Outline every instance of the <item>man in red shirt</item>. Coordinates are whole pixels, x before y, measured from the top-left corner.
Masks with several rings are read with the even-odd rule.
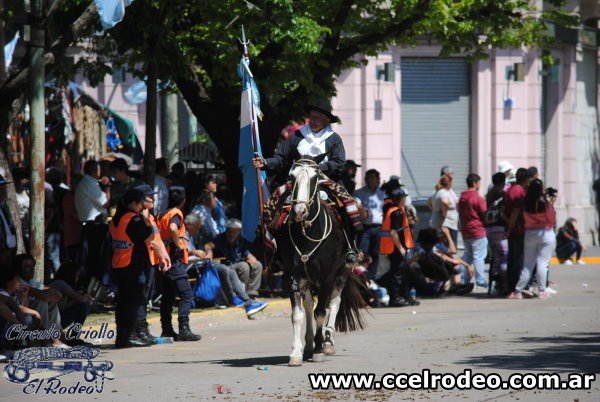
[[[533,176],[529,170],[524,168],[519,168],[516,173],[516,184],[510,187],[506,193],[504,200],[504,212],[507,222],[507,224],[504,237],[508,239],[508,244],[509,248],[508,253],[507,269],[508,293],[513,292],[518,281],[523,267],[524,249],[524,239],[525,231],[523,213],[523,203],[527,187]]]
[[[475,275],[475,279],[477,286],[487,288],[488,284],[484,274],[484,267],[488,244],[484,222],[484,216],[487,210],[486,200],[478,194],[481,182],[481,178],[478,174],[470,173],[466,180],[468,189],[462,193],[458,205],[458,211],[460,219],[460,228],[464,243],[464,251],[463,260],[469,264],[474,265]],[[463,272],[463,283],[469,283],[471,278],[468,271]]]

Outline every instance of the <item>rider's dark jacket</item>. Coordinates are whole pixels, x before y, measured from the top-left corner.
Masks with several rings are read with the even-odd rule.
[[[266,169],[270,170],[276,173],[289,171],[294,161],[300,159],[300,155],[298,151],[298,145],[304,138],[298,129],[289,137],[287,141],[278,147],[275,152],[273,158],[266,158]],[[339,181],[340,175],[343,170],[346,158],[344,146],[341,137],[335,132],[325,140],[325,152],[327,156],[327,161],[320,163],[320,170],[331,179],[335,181]]]

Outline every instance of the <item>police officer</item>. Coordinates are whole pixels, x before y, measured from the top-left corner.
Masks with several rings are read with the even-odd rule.
[[[155,282],[155,275],[156,269],[165,272],[171,268],[171,261],[169,256],[161,239],[157,223],[152,212],[154,208],[154,198],[157,193],[148,185],[143,184],[134,188],[143,192],[145,196],[143,204],[144,211],[148,211],[148,217],[152,226],[152,231],[151,240],[146,241],[146,247],[148,251],[149,260],[150,264],[146,270],[146,279],[144,292],[145,302],[138,310],[136,328],[136,333],[139,338],[152,344],[157,344],[155,337],[150,334],[147,319],[147,306],[148,302],[152,296]]]
[[[148,212],[143,205],[146,196],[142,191],[135,189],[129,189],[124,195],[109,226],[113,246],[112,270],[117,286],[115,317],[117,328],[116,348],[122,348],[127,347],[150,346],[150,343],[138,337],[135,332],[138,311],[145,301],[144,294],[146,279],[146,273],[150,263],[146,242],[152,239],[152,224]]]
[[[158,224],[160,235],[171,258],[172,268],[161,275],[161,281],[163,285],[163,291],[160,309],[162,330],[162,337],[172,337],[177,341],[197,341],[202,337],[191,332],[189,325],[189,316],[193,299],[193,294],[187,273],[188,255],[184,217],[181,209],[185,203],[185,188],[173,185],[169,190],[169,207],[158,216]],[[176,294],[180,300],[178,306],[179,334],[174,332],[171,314]]]
[[[391,202],[386,203],[383,210],[384,216],[382,227],[382,233],[380,239],[380,254],[389,255],[391,284],[390,289],[390,306],[394,307],[415,306],[421,304],[414,297],[409,294],[410,276],[409,267],[404,261],[409,249],[414,248],[414,243],[408,218],[408,215],[405,209],[405,202],[408,195],[403,189],[397,189],[391,192],[390,197]]]

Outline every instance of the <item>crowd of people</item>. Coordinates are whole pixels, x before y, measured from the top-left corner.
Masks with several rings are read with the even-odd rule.
[[[212,174],[200,175],[179,163],[170,168],[165,158],[157,159],[154,187],[145,184],[122,158],[109,161],[87,160],[80,171],[71,171],[68,180],[64,172],[54,167],[47,168],[45,192],[45,254],[43,282],[35,280],[36,259],[30,254],[16,254],[17,231],[7,205],[6,180],[0,176],[0,342],[0,348],[7,348],[6,330],[11,324],[58,332],[73,324],[82,325],[98,297],[114,302],[117,347],[142,347],[158,343],[148,330],[147,307],[160,294],[161,336],[180,341],[196,341],[201,338],[191,330],[189,317],[192,307],[202,299],[190,283],[206,283],[208,275],[199,276],[197,272],[218,272],[219,292],[203,301],[207,305],[243,307],[249,318],[269,305],[257,297],[281,292],[282,285],[273,278],[278,274],[263,268],[263,264],[241,237],[242,222],[232,217],[235,213],[228,190]],[[356,189],[357,163],[346,159],[342,140],[329,124],[340,120],[332,114],[330,104],[306,105],[310,122],[280,144],[272,158],[254,157],[254,168],[268,170],[272,188],[279,188],[265,205],[265,215],[269,230],[277,230],[282,203],[290,203],[291,180],[288,175],[295,159],[311,157],[323,176],[319,182],[337,202],[347,245],[344,261],[365,281],[364,296],[373,306],[387,305],[397,307],[420,305],[417,296],[466,295],[476,286],[493,290],[496,294],[513,299],[529,297],[547,298],[557,292],[549,286],[548,267],[553,250],[562,262],[584,264],[580,257],[585,248],[579,237],[575,219],[569,218],[555,236],[556,218],[554,207],[557,190],[545,188],[535,167],[515,169],[509,162],[501,161],[484,198],[480,195],[482,178],[473,172],[466,177],[467,189],[459,196],[453,191],[454,171],[445,165],[427,203],[432,213],[427,227],[413,234],[420,217],[399,177],[393,176],[383,184],[378,170],[366,169],[363,187]],[[28,172],[15,168],[13,175],[25,246],[30,249]],[[48,341],[54,346],[65,347],[83,342],[60,336]],[[172,325],[172,311],[177,301],[178,333]],[[489,256],[489,276],[485,275],[484,265]],[[459,255],[459,232],[465,250]]]
[[[227,216],[232,204],[221,199],[221,193],[230,198],[226,188],[220,191],[216,176],[187,171],[180,162],[169,168],[166,158],[156,160],[156,176],[154,188],[146,185],[136,172],[130,172],[126,160],[118,158],[110,162],[89,160],[83,166],[83,174],[72,171],[67,185],[64,173],[55,168],[48,168],[45,199],[46,251],[43,282],[34,279],[35,259],[30,253],[16,255],[16,228],[7,207],[6,181],[0,176],[0,192],[2,269],[0,276],[0,349],[14,346],[6,338],[6,329],[13,324],[22,324],[29,328],[62,331],[75,322],[82,325],[93,307],[103,305],[114,308],[117,327],[116,347],[148,346],[156,343],[155,337],[150,334],[146,317],[149,301],[160,299],[161,337],[172,337],[178,341],[195,341],[201,338],[190,329],[189,317],[192,306],[201,301],[204,306],[238,306],[244,308],[249,317],[265,309],[270,303],[258,300],[259,295],[270,295],[267,276],[260,261],[250,252],[248,245],[241,237],[241,221]],[[221,289],[215,300],[197,300],[192,287],[193,280],[202,280],[199,274],[205,264],[211,264],[218,273]],[[28,228],[29,199],[28,176],[26,170],[14,169],[13,174],[17,194],[18,212],[24,228]],[[66,347],[83,342],[62,336],[48,342],[55,346]],[[173,328],[171,313],[177,301],[178,332]],[[26,250],[30,248],[30,233],[25,229],[23,234]]]
[[[554,209],[557,193],[555,189],[545,188],[535,167],[515,169],[508,161],[501,161],[484,198],[480,195],[481,177],[473,172],[465,178],[467,189],[459,196],[453,191],[454,172],[450,166],[443,167],[433,193],[426,202],[432,214],[427,227],[414,234],[412,229],[419,219],[409,196],[395,175],[382,185],[379,172],[373,169],[367,170],[364,178],[365,186],[353,192],[357,164],[349,159],[344,170],[345,183],[359,204],[363,217],[363,229],[359,247],[363,253],[357,272],[362,275],[371,290],[370,295],[372,305],[407,306],[419,305],[414,295],[427,296],[438,296],[446,293],[460,295],[468,294],[477,286],[499,296],[515,299],[538,297],[547,299],[558,292],[549,285],[548,268],[553,252],[563,264],[586,264],[580,257],[585,247],[579,237],[576,220],[570,217],[556,233],[556,213]],[[461,256],[457,247],[460,233],[464,250]],[[490,262],[489,275],[485,274],[485,262]]]

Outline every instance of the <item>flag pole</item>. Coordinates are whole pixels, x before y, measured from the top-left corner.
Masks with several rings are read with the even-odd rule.
[[[260,221],[259,222],[259,231],[261,239],[261,242],[264,246],[264,235],[265,237],[263,221],[264,223],[264,203],[260,168],[255,168],[258,194],[259,200]],[[254,157],[259,157],[258,149],[257,132],[256,128],[257,124],[257,113],[254,106],[253,88],[251,84],[249,90],[250,94],[249,98],[251,106],[252,138]],[[248,75],[252,78],[254,78],[248,66],[249,57],[248,48],[249,40],[246,39],[245,31],[242,24],[242,38],[241,43],[244,48],[244,67]],[[265,258],[265,269],[267,262]]]

